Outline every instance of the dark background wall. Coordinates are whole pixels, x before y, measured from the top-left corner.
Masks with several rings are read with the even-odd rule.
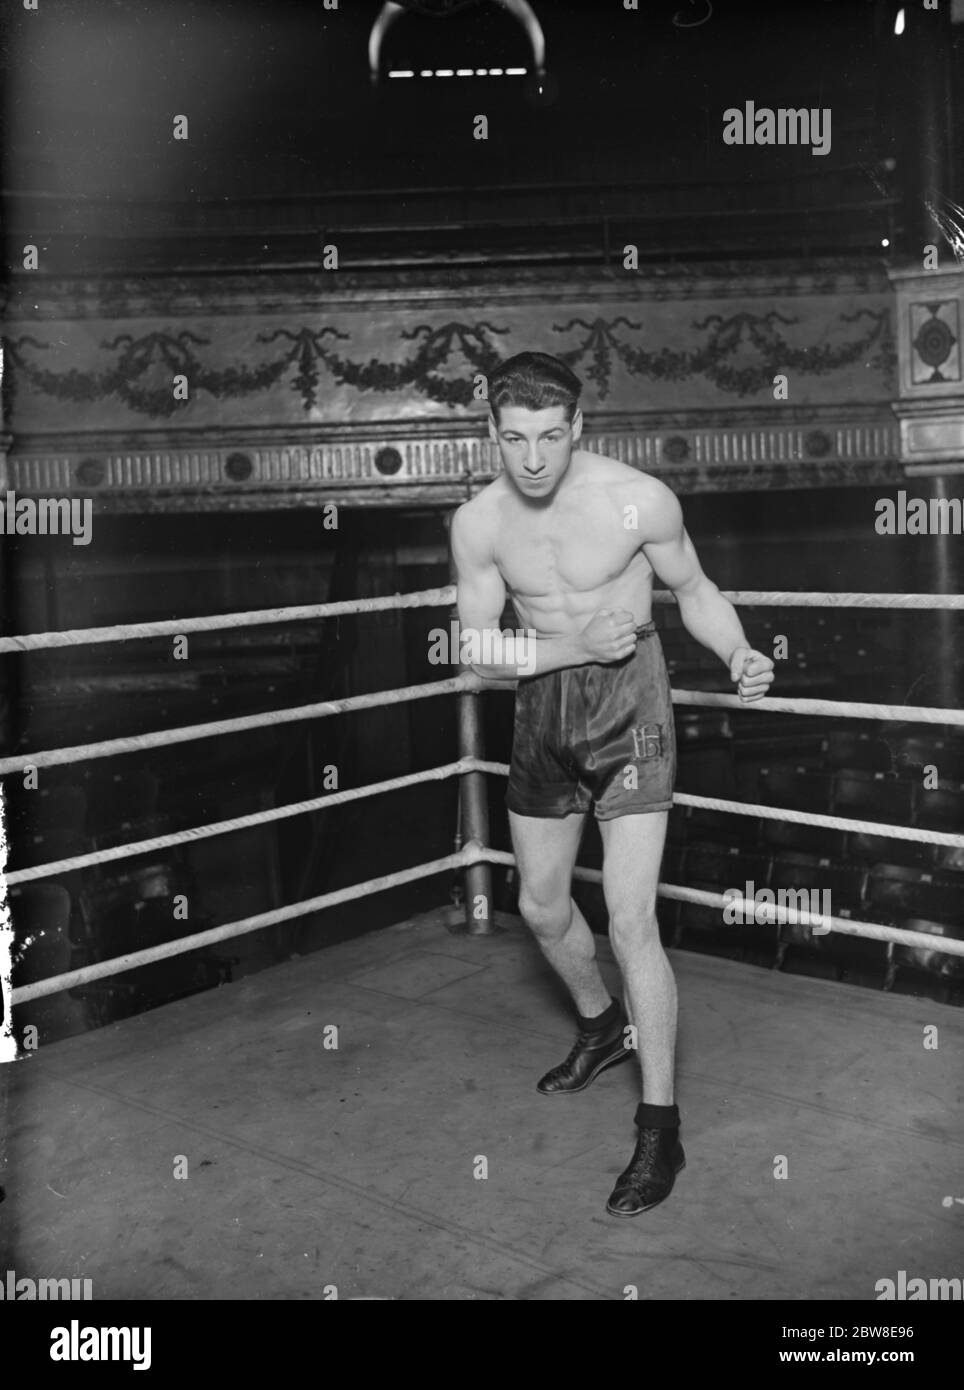
[[[772,257],[815,236],[827,249],[880,249],[881,235],[895,230],[889,204],[913,193],[921,76],[910,56],[913,34],[895,38],[893,0],[783,0],[779,6],[717,0],[707,23],[689,23],[706,12],[706,0],[646,0],[637,11],[571,0],[537,7],[546,34],[550,80],[541,97],[520,80],[387,81],[374,89],[368,79],[366,44],[377,3],[344,4],[330,13],[317,3],[175,0],[91,0],[83,6],[48,0],[36,14],[8,16],[5,183],[22,194],[82,199],[103,236],[119,230],[128,214],[96,200],[151,204],[137,218],[169,236],[215,229],[294,233],[318,222],[303,206],[315,196],[364,195],[339,202],[343,221],[432,221],[513,210],[504,185],[533,185],[543,190],[542,215],[590,215],[600,210],[600,191],[613,184],[647,185],[634,211],[653,217],[651,251],[664,255],[705,253],[735,236],[734,216],[753,210],[758,234],[742,229],[743,242]],[[519,25],[488,3],[439,21],[406,14],[385,41],[385,66],[529,65],[528,48]],[[793,148],[722,147],[722,110],[750,99],[758,105],[831,107],[833,140],[826,158]],[[945,7],[936,18],[957,76],[962,59]],[[470,139],[472,116],[485,111],[492,131],[488,143]],[[404,205],[375,196],[374,189],[422,189]],[[174,114],[189,116],[189,141],[171,139]],[[28,203],[14,217],[36,224],[43,211]],[[849,215],[815,220],[815,209],[849,209]],[[431,190],[466,189],[468,201]],[[959,199],[959,174],[944,192]]]

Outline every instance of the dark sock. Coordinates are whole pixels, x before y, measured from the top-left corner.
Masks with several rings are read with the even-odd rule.
[[[635,1113],[635,1122],[638,1128],[674,1128],[680,1124],[678,1105],[662,1106],[640,1103]]]
[[[611,998],[611,1002],[608,1008],[598,1015],[590,1018],[577,1014],[580,1030],[587,1032],[596,1032],[603,1031],[616,1021],[621,1007],[620,1003],[615,998]]]

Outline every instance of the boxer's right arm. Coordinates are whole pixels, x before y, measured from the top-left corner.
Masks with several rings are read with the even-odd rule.
[[[493,556],[492,539],[485,524],[466,504],[454,514],[451,529],[451,543],[457,583],[457,605],[463,650],[470,658],[464,662],[479,676],[489,679],[514,679],[585,664],[590,661],[612,659],[595,654],[586,640],[587,631],[564,636],[538,637],[531,629],[522,635],[510,634],[512,642],[502,637],[500,623],[506,600],[506,586]],[[482,648],[484,654],[509,659],[487,662],[471,659]]]

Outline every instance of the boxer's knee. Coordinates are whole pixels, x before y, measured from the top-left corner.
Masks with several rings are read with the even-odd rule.
[[[571,922],[572,904],[570,896],[536,889],[523,883],[519,898],[519,910],[526,924],[540,940],[552,941],[564,936]]]
[[[609,931],[612,947],[618,963],[623,963],[653,949],[662,950],[654,900],[652,903],[636,903],[616,906],[610,910]]]

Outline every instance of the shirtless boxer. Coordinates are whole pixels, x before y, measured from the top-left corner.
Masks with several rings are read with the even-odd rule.
[[[507,594],[523,627],[533,634],[524,664],[472,664],[481,677],[519,679],[507,804],[520,881],[520,913],[574,999],[579,1034],[567,1058],[536,1083],[543,1096],[581,1092],[604,1068],[630,1057],[626,1027],[633,1024],[642,1074],[642,1100],[635,1113],[637,1144],[606,1205],[612,1215],[635,1216],[665,1200],[685,1162],[673,1089],[677,1004],[674,976],[658,936],[656,893],[675,775],[675,739],[669,681],[651,614],[653,576],[674,592],[686,630],[723,661],[744,702],[762,698],[773,679],[773,661],[750,646],[733,606],[702,571],[674,495],[662,482],[619,462],[577,447],[581,434],[580,381],[563,362],[546,354],[526,351],[504,362],[488,380],[489,432],[505,465],[503,475],[456,512],[451,530],[461,629],[499,630]],[[571,879],[586,813],[592,804],[603,843],[603,883],[612,947],[623,978],[623,1001],[610,997],[597,968],[593,935],[571,896]]]

